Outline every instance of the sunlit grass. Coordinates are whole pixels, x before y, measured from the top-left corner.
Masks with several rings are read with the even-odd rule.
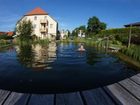
[[[140,62],[140,46],[138,45],[131,45],[131,47],[130,48],[124,47],[126,48],[121,49],[121,52],[130,57],[134,59],[135,60]]]

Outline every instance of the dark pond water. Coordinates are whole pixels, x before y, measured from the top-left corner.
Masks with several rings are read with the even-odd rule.
[[[114,55],[109,55],[97,50],[96,48],[86,45],[84,45],[86,49],[86,52],[78,52],[77,49],[80,45],[72,43],[65,44],[61,43],[62,44],[50,43],[48,46],[34,45],[15,46],[0,50],[0,88],[2,89],[14,91],[18,92],[35,93],[40,93],[44,94],[49,93],[56,93],[71,92],[84,90],[97,88],[100,87],[117,82],[135,74],[135,72],[129,68],[128,68],[126,64],[121,61],[116,57],[112,56]]]

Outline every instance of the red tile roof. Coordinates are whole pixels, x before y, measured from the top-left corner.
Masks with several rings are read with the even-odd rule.
[[[2,35],[6,34],[6,32],[0,32],[0,35]]]
[[[13,36],[14,34],[14,32],[7,32],[7,36]]]
[[[0,36],[1,35],[13,36],[14,34],[14,32],[0,32]]]
[[[49,14],[45,12],[45,11],[38,7],[39,8],[36,8],[33,10],[27,13],[25,16],[36,15],[47,15]]]

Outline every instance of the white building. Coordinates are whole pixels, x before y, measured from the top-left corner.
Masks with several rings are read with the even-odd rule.
[[[79,30],[78,37],[83,38],[85,38],[85,33],[81,30]]]
[[[61,32],[60,30],[60,39],[62,40],[67,38],[68,36],[68,32],[69,34],[68,30],[64,31],[66,30],[62,30]]]
[[[51,40],[52,40],[56,39],[58,27],[58,23],[50,16],[45,11],[40,8],[35,8],[35,9],[30,12],[29,12],[22,17],[18,22],[17,25],[22,21],[25,20],[30,20],[32,22],[34,30],[33,33],[33,35],[37,36],[39,38],[43,39],[47,38]]]

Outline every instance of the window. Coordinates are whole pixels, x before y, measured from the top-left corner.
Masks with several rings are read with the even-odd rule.
[[[33,26],[34,30],[36,28],[36,24],[34,24]]]
[[[44,19],[47,19],[47,16],[45,16]]]
[[[37,20],[37,16],[36,17],[35,15],[34,20]]]
[[[50,28],[53,28],[53,24],[50,24]]]

